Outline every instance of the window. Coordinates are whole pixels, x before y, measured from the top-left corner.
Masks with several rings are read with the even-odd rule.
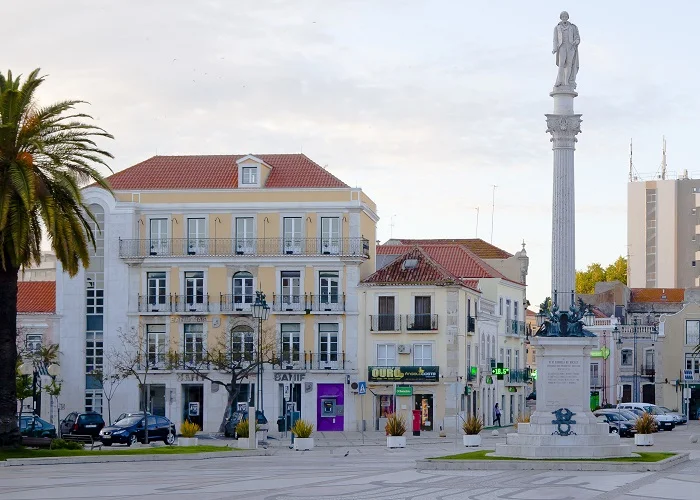
[[[504,348],[500,348],[499,351],[499,355],[498,362],[503,363],[504,359]]]
[[[283,311],[301,310],[301,295],[300,297],[301,282],[300,271],[281,271],[281,298],[282,302],[281,307]]]
[[[233,302],[235,310],[249,310],[254,300],[254,288],[253,275],[248,272],[238,272],[233,277]]]
[[[520,368],[520,349],[515,349],[514,352],[514,368],[515,370],[519,370]]]
[[[187,221],[188,255],[207,254],[206,225],[206,218],[188,218]]]
[[[321,217],[321,250],[323,254],[328,254],[335,255],[340,253],[340,218],[336,217]]]
[[[685,368],[689,370],[693,370],[694,378],[696,381],[700,376],[700,358],[697,357],[697,355],[690,353],[685,353],[685,359],[686,363]]]
[[[514,301],[513,314],[513,318],[516,322],[517,321],[519,320],[519,303],[518,301]]]
[[[162,367],[165,361],[166,345],[166,328],[164,324],[151,324],[146,325],[147,333],[147,340],[148,362],[149,366],[156,367]]]
[[[183,348],[184,360],[187,363],[198,363],[202,361],[203,357],[203,324],[185,324],[184,327],[184,350]]]
[[[469,369],[471,366],[471,343],[467,343],[466,350],[466,365],[468,373],[469,373]]]
[[[377,366],[396,366],[396,344],[377,344]]]
[[[622,349],[621,352],[621,365],[626,366],[632,366],[633,362],[633,356],[632,349]]]
[[[281,329],[282,361],[288,363],[300,362],[300,353],[301,349],[300,340],[300,324],[296,323],[285,323],[281,325]]]
[[[283,227],[284,253],[289,254],[294,254],[301,253],[302,249],[302,217],[285,217],[283,220]]]
[[[503,316],[503,298],[501,297],[499,297],[499,315],[502,316]]]
[[[654,371],[654,365],[655,367],[654,358],[654,349],[646,349],[644,352],[644,370],[647,375]]]
[[[251,254],[255,254],[255,241],[254,237],[255,233],[254,224],[254,217],[237,217],[235,221],[236,255]]]
[[[319,323],[319,357],[321,364],[320,368],[331,367],[337,367],[339,342],[338,328],[338,324],[330,323]]]
[[[257,185],[258,182],[257,177],[257,167],[242,167],[242,184],[251,185]]]
[[[482,345],[481,352],[482,356],[481,357],[481,361],[483,362],[488,352],[488,346],[485,339],[485,335],[481,332],[481,347]]]
[[[40,351],[42,344],[42,334],[27,334],[25,338],[25,342],[26,348],[29,352],[33,353],[37,353]]]
[[[700,320],[686,320],[686,345],[698,345],[700,342]]]
[[[395,296],[378,296],[378,306],[377,331],[393,331],[398,330],[397,320],[396,322],[395,300]]]
[[[491,338],[491,357],[495,359],[496,355],[496,337],[495,339],[492,335]],[[501,361],[503,358],[503,351],[501,348]]]
[[[185,281],[185,299],[187,311],[195,311],[206,310],[204,298],[204,271],[190,271],[184,273]]]
[[[255,340],[252,328],[245,326],[237,326],[231,333],[231,356],[233,361],[253,361],[255,354]]]
[[[598,386],[600,385],[599,376],[599,364],[597,363],[591,363],[590,366],[590,385],[593,386]]]
[[[85,411],[88,412],[93,411],[101,414],[103,410],[103,395],[101,390],[86,390],[85,395]]]
[[[166,272],[149,272],[147,275],[147,288],[148,310],[151,311],[158,311],[165,308],[166,300]]]
[[[415,366],[432,366],[432,344],[413,344],[413,360]]]
[[[416,296],[414,299],[414,318],[412,323],[409,327],[409,329],[416,330],[432,330],[431,300],[431,296]]]
[[[479,346],[478,344],[474,346],[474,358],[478,363],[479,357]],[[483,347],[481,351],[483,357]],[[481,359],[483,360],[483,358]]]
[[[510,370],[511,366],[511,356],[512,352],[511,349],[507,349],[506,354],[506,360],[505,367],[509,368]]]
[[[169,247],[168,232],[167,227],[168,223],[168,219],[164,218],[158,218],[156,219],[150,219],[149,223],[150,227],[149,228],[150,232],[149,236],[150,240],[150,254],[153,255],[167,254]]]
[[[325,305],[338,304],[339,300],[339,271],[319,271],[319,286],[321,309]]]
[[[86,373],[89,373],[95,370],[102,370],[104,361],[103,354],[103,332],[94,332],[88,331],[86,334]]]
[[[510,299],[506,299],[506,321],[507,323],[506,328],[510,328],[510,322],[512,317],[511,308],[511,301]]]

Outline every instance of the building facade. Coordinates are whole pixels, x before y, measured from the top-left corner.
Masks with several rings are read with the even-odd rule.
[[[272,424],[291,404],[321,432],[354,428],[355,411],[347,397],[350,379],[357,374],[356,352],[359,314],[356,287],[362,278],[372,274],[377,216],[375,205],[360,188],[352,188],[303,155],[294,155],[154,157],[108,178],[115,195],[93,186],[84,190],[84,197],[98,220],[97,245],[89,266],[72,279],[59,273],[58,308],[62,323],[61,338],[65,380],[74,388],[66,405],[73,409],[95,410],[107,414],[107,388],[91,375],[96,369],[108,375],[114,368],[111,357],[125,350],[124,338],[136,339],[143,349],[139,369],[146,380],[143,394],[132,376],[116,389],[110,402],[111,414],[139,409],[145,397],[150,412],[168,417],[178,425],[186,418],[200,425],[204,431],[218,431],[228,407],[227,391],[215,381],[231,382],[231,375],[211,369],[204,378],[191,367],[206,361],[207,355],[224,345],[226,355],[243,359],[257,352],[258,338],[272,335],[274,360],[263,367],[262,387],[257,388],[255,371],[242,381],[237,401],[254,407],[262,396],[264,412]],[[264,292],[272,311],[261,332],[251,311],[257,291]]]

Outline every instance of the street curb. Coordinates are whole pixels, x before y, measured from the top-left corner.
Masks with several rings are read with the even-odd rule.
[[[269,456],[273,454],[267,450],[249,450],[251,451],[210,452],[186,454],[121,455],[100,455],[99,452],[94,455],[61,457],[53,457],[10,459],[4,461],[0,461],[0,467],[27,466],[46,465],[69,464],[99,463],[114,462],[139,462],[162,461],[197,460],[220,458],[235,458],[255,456]]]
[[[633,472],[656,472],[665,470],[681,463],[689,461],[689,453],[679,453],[675,456],[653,463],[607,462],[585,461],[556,461],[535,459],[513,460],[434,460],[428,459],[416,461],[416,470],[541,470],[586,471]]]

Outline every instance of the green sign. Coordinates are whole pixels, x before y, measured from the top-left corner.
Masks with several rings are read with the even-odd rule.
[[[368,381],[375,382],[395,382],[399,383],[404,382],[439,382],[439,366],[368,366]]]
[[[531,370],[530,375],[533,380],[537,380],[537,370],[535,369],[536,370]]]
[[[478,367],[476,366],[470,366],[470,370],[469,372],[470,376],[475,377],[478,375]]]
[[[602,347],[601,349],[593,350],[591,352],[591,357],[597,358],[599,357],[604,359],[608,358],[610,354],[610,350],[606,347]]]
[[[507,386],[508,392],[517,392],[517,388],[515,387],[509,386],[508,388]]]
[[[472,389],[471,386],[465,386],[465,389],[464,394],[467,395],[471,394]]]
[[[395,392],[396,396],[412,396],[413,394],[413,386],[396,386],[396,390]]]
[[[489,384],[493,384],[493,380],[492,376],[488,375],[487,377],[486,375],[486,383]]]
[[[509,368],[505,368],[503,367],[503,363],[497,363],[496,367],[492,368],[491,372],[492,374],[497,376],[497,380],[503,380],[504,376],[505,375],[509,374]]]

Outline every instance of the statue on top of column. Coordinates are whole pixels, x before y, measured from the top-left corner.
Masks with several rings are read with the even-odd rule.
[[[553,49],[552,53],[556,55],[556,64],[558,68],[557,78],[554,87],[569,87],[572,89],[576,89],[576,77],[579,67],[578,46],[580,42],[579,32],[577,26],[568,21],[569,17],[568,12],[564,11],[560,15],[561,20],[554,29],[553,44]]]

